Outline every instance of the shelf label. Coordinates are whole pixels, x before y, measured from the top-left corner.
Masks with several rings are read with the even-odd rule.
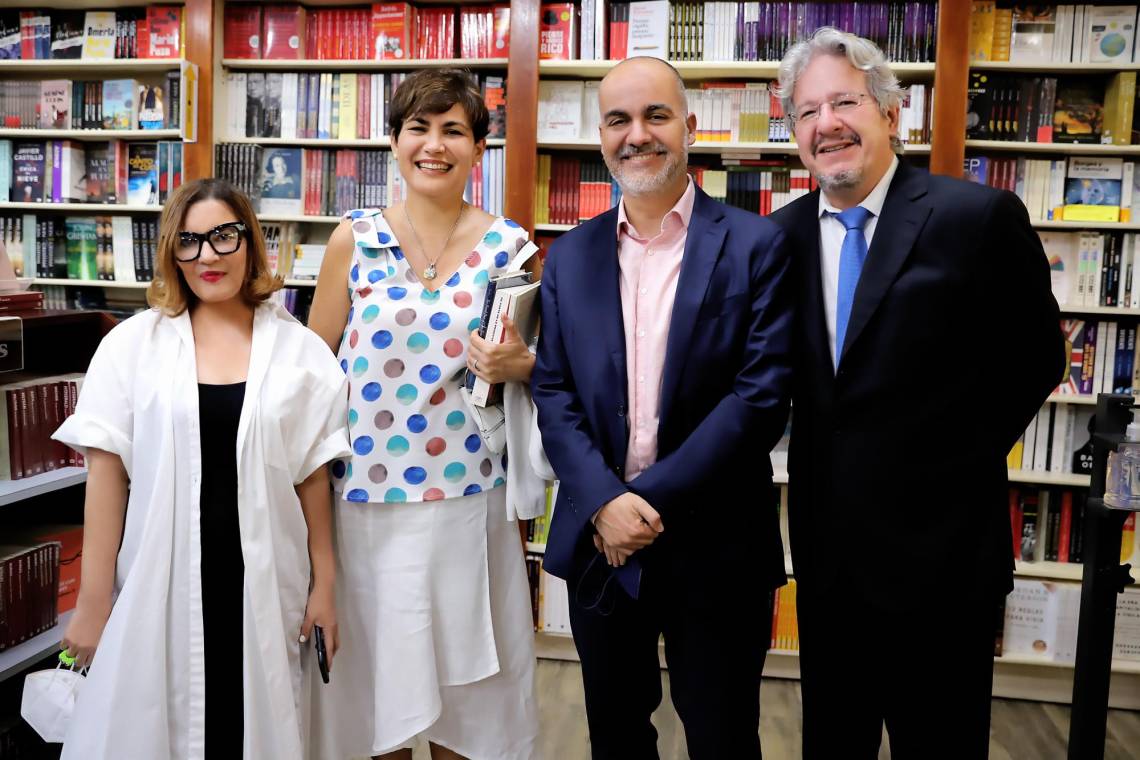
[[[24,369],[23,334],[22,319],[18,317],[0,317],[0,372],[18,371]]]

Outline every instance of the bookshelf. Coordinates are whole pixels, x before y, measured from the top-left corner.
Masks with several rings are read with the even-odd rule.
[[[77,63],[81,64],[85,77],[88,72],[109,73],[116,76],[146,72],[157,72],[178,69],[183,59],[127,59],[105,60],[81,60]],[[75,73],[77,66],[76,60],[0,60],[0,76],[27,74]],[[97,7],[102,8],[110,3],[100,3]]]
[[[221,61],[222,68],[238,71],[292,71],[296,70],[337,72],[346,71],[406,71],[410,69],[433,68],[466,68],[474,71],[495,70],[506,70],[508,63],[507,58],[488,58],[468,59],[460,58],[393,60],[328,59],[314,60],[263,60],[226,58]]]
[[[751,152],[763,154],[797,155],[797,146],[793,143],[771,142],[729,142],[699,141],[688,147],[690,154],[719,154],[725,152]],[[539,149],[550,150],[567,150],[600,151],[600,140],[588,138],[579,139],[539,140],[537,144]],[[930,155],[931,145],[905,145],[903,151],[904,155]]]
[[[176,129],[130,130],[82,129],[18,129],[6,128],[0,130],[0,139],[36,140],[41,139],[67,139],[103,142],[114,139],[121,140],[175,140],[181,138],[181,131]]]
[[[162,205],[143,205],[96,203],[36,203],[14,202],[0,202],[0,213],[7,211],[36,211],[48,213],[67,212],[99,214],[150,213],[161,213]]]
[[[19,673],[28,667],[44,659],[53,653],[59,651],[59,643],[75,610],[71,610],[61,614],[56,626],[14,647],[0,652],[0,682]]]
[[[670,61],[685,80],[703,80],[725,78],[775,79],[778,74],[779,61],[727,61],[723,62],[705,61]],[[610,60],[540,60],[539,65],[539,75],[589,79],[600,79],[618,62]],[[932,79],[935,73],[935,65],[931,63],[894,63],[891,68],[899,77],[907,80]]]
[[[1140,155],[1140,145],[1108,145],[1092,144],[1023,142],[999,140],[965,140],[965,146],[973,150],[1031,153],[1048,153],[1068,155],[1127,156]]]
[[[87,475],[86,469],[79,467],[66,467],[19,480],[0,481],[0,506],[10,505],[20,501],[85,482]]]

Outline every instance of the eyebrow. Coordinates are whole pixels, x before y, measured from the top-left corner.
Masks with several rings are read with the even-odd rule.
[[[447,128],[458,127],[466,129],[471,129],[465,122],[452,120],[444,123],[442,127]],[[429,122],[421,116],[416,116],[409,119],[407,121],[420,124],[424,126],[429,126]]]
[[[643,112],[647,114],[659,111],[663,111],[672,113],[673,109],[668,104],[660,103],[651,103],[644,108]],[[629,117],[629,113],[622,109],[612,109],[605,114],[603,118],[608,119],[615,116]]]

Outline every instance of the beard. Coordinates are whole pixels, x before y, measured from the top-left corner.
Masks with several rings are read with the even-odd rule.
[[[683,143],[680,153],[672,152],[665,146],[657,141],[647,146],[634,147],[626,145],[615,155],[603,154],[605,164],[624,195],[635,196],[651,194],[666,187],[687,169],[688,147],[687,143]],[[635,155],[664,152],[666,159],[664,167],[651,174],[628,168],[622,158]]]
[[[849,189],[856,187],[861,183],[863,175],[862,171],[857,169],[850,169],[828,174],[817,174],[816,179],[822,189],[826,192],[830,192]]]

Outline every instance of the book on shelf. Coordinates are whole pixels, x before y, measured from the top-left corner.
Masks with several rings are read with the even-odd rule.
[[[1121,158],[1074,157],[1069,161],[1065,183],[1063,216],[1064,220],[1081,221],[1119,222],[1121,216],[1124,162]],[[1130,191],[1133,184],[1129,181],[1128,186]]]
[[[471,59],[504,58],[509,57],[509,26],[510,4],[500,3],[495,5],[477,6],[460,6],[459,52],[460,58]]]
[[[145,8],[124,8],[116,10],[77,11],[54,8],[38,10],[0,11],[0,60],[42,60],[55,59],[100,60],[143,58],[179,58],[182,53],[182,6],[149,6]]]
[[[577,58],[577,29],[578,7],[572,3],[545,3],[540,6],[539,25],[539,58],[545,60],[572,60]]]
[[[75,609],[81,577],[82,555],[83,524],[53,524],[49,523],[13,529],[12,538],[19,543],[30,545],[40,545],[48,543],[60,544],[59,574],[57,592],[57,605],[59,614]]]
[[[369,38],[372,48],[370,57],[379,60],[401,60],[411,58],[412,45],[409,37],[415,29],[415,13],[410,3],[373,4],[370,25],[371,33]]]
[[[74,410],[83,381],[83,373],[77,373],[40,377],[20,373],[6,377],[6,382],[0,386],[4,403],[0,405],[0,479],[16,480],[69,466],[84,466],[85,462],[81,454],[51,439],[51,435]]]
[[[157,205],[159,196],[159,181],[158,148],[156,143],[129,143],[128,151],[127,205]]]
[[[262,6],[258,4],[227,2],[223,10],[223,57],[229,59],[257,59],[261,57]]]
[[[260,200],[259,210],[264,213],[298,215],[302,213],[302,148],[274,148],[263,152],[263,162],[261,167],[260,188],[259,196]]]
[[[1119,660],[1140,661],[1140,589],[1126,587],[1116,600],[1116,617],[1113,644],[1113,658]]]
[[[262,7],[261,58],[273,60],[294,60],[302,58],[304,53],[302,45],[305,38],[306,20],[305,9],[298,5],[281,5],[271,4]]]
[[[65,11],[55,9],[51,10],[51,59],[80,59],[84,48],[84,13],[80,11]]]
[[[582,119],[584,84],[581,80],[540,80],[539,85],[539,95],[537,125],[537,140],[545,140],[578,139],[583,136]]]
[[[1068,489],[1048,489],[1028,487],[1010,487],[1009,492],[1009,508],[1014,559],[1025,563],[1054,562],[1065,564],[1080,564],[1083,560],[1083,538],[1085,506],[1084,492]]]
[[[1079,615],[1080,585],[1019,578],[1014,578],[1014,590],[1006,597],[1001,656],[1014,655],[1070,664],[1074,662],[1076,645],[1076,623]]]
[[[1008,469],[1040,473],[1071,474],[1075,454],[1087,439],[1087,422],[1092,412],[1091,408],[1061,403],[1049,403],[1044,406],[1029,424],[1025,432],[1014,445],[1007,456]]]
[[[627,57],[648,56],[667,59],[669,52],[670,24],[670,0],[641,0],[630,4]]]
[[[113,60],[115,56],[115,47],[117,30],[116,25],[116,16],[114,11],[86,11],[83,24],[84,28],[81,59],[90,60]]]
[[[146,59],[168,59],[181,57],[182,49],[181,29],[182,19],[182,6],[164,6],[148,5],[145,10],[145,21],[137,26],[138,48],[138,57]]]
[[[58,622],[58,595],[60,560],[60,544],[55,542],[20,544],[13,541],[0,546],[0,650],[8,649],[53,628]]]

